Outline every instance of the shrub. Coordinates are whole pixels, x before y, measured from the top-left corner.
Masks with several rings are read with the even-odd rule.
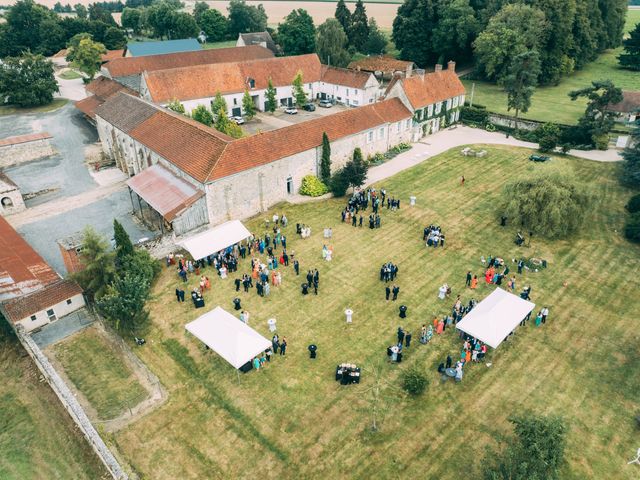
[[[536,134],[538,139],[539,147],[540,152],[549,152],[554,151],[556,147],[560,138],[560,129],[557,124],[549,123],[545,123],[536,130]]]
[[[465,106],[461,108],[460,119],[463,123],[483,124],[487,123],[489,115],[485,108],[479,108],[478,106],[468,107],[470,106]]]
[[[640,212],[637,212],[630,215],[625,225],[624,234],[627,239],[633,242],[640,243]]]
[[[563,238],[574,232],[582,225],[585,216],[590,207],[591,195],[585,185],[577,183],[574,177],[557,173],[544,172],[536,175],[509,183],[504,187],[502,203],[498,210],[498,217],[507,216],[513,225],[521,225],[525,231],[553,239]]]
[[[626,209],[632,214],[638,212],[640,212],[640,194],[635,194],[637,195],[632,196],[626,206]]]
[[[423,371],[416,367],[412,367],[404,372],[402,379],[403,384],[402,386],[404,390],[410,394],[415,396],[420,395],[427,389],[428,384],[428,380],[426,376]]]
[[[373,165],[377,165],[381,164],[385,162],[386,158],[385,154],[378,152],[368,158],[368,162]]]
[[[604,133],[601,134],[593,136],[593,142],[597,150],[607,150],[608,148],[609,142],[609,138],[608,134]]]
[[[334,173],[331,177],[330,183],[329,187],[334,196],[339,197],[344,196],[350,184],[348,176],[344,174],[344,169],[340,169]]]
[[[299,191],[300,194],[308,196],[315,197],[321,196],[325,194],[329,191],[328,187],[315,176],[313,175],[307,175],[303,177],[301,187]]]

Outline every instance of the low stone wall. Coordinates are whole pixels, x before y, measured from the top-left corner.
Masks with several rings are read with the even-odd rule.
[[[17,337],[53,390],[69,414],[90,444],[97,455],[115,480],[129,480],[127,475],[91,423],[88,417],[67,386],[55,370],[47,358],[27,333],[19,324],[16,328]]]
[[[48,156],[54,155],[56,152],[48,139],[40,139],[34,141],[9,145],[0,146],[0,168],[6,168],[18,164],[39,159]]]
[[[493,124],[511,128],[515,128],[515,121],[513,117],[494,113],[489,113],[488,121]],[[536,129],[543,124],[535,121],[525,120],[518,119],[518,128],[524,130],[532,131]]]

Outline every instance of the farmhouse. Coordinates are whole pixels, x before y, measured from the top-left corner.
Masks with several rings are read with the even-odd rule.
[[[615,104],[610,104],[607,106],[607,110],[616,114],[619,122],[633,122],[640,117],[640,91],[622,91],[623,98],[622,101]]]
[[[0,217],[0,313],[13,325],[21,324],[27,332],[32,331],[54,321],[83,307],[85,304],[81,288],[75,281],[62,279],[14,229],[4,218]]]
[[[281,54],[282,52],[280,46],[274,42],[268,31],[262,31],[264,32],[241,33],[239,34],[236,45],[238,47],[257,45],[261,46],[270,50],[276,55]]]
[[[89,121],[95,122],[95,111],[97,107],[101,105],[109,98],[121,91],[133,95],[138,96],[137,92],[107,77],[101,76],[94,80],[85,87],[85,91],[91,95],[75,103],[76,108],[85,114]]]

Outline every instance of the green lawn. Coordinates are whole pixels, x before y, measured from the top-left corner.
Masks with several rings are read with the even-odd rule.
[[[176,304],[173,290],[180,284],[173,269],[165,269],[155,287],[146,346],[135,351],[164,384],[170,397],[162,406],[114,435],[121,453],[145,478],[253,478],[272,471],[282,478],[411,478],[456,479],[475,473],[485,448],[509,432],[508,415],[525,410],[564,416],[570,430],[561,479],[637,479],[637,468],[625,466],[638,447],[634,421],[640,384],[636,312],[640,306],[635,284],[640,265],[640,248],[627,242],[619,235],[626,215],[623,208],[630,194],[614,180],[614,165],[562,157],[542,165],[527,161],[530,150],[487,146],[488,157],[473,159],[460,156],[458,147],[383,182],[388,193],[404,201],[400,212],[383,211],[381,230],[357,229],[339,222],[343,198],[301,205],[283,205],[247,222],[251,231],[263,235],[263,221],[275,212],[288,214],[289,252],[300,260],[302,271],[316,267],[320,270],[320,295],[302,297],[292,267],[283,268],[283,283],[266,298],[234,291],[233,278],[249,271],[248,260],[241,262],[238,274],[222,281],[208,268],[213,288],[205,294],[208,310],[220,305],[232,312],[232,298],[239,294],[255,328],[269,338],[266,319],[276,317],[279,334],[289,338],[287,358],[276,357],[265,369],[237,377],[232,367],[185,332],[184,325],[204,312],[187,303]],[[449,311],[456,295],[480,300],[492,290],[483,283],[475,294],[463,287],[466,270],[481,274],[480,256],[499,255],[508,261],[521,255],[542,257],[550,263],[545,271],[518,275],[519,286],[531,284],[534,303],[551,307],[550,319],[544,327],[526,326],[491,356],[492,366],[470,365],[462,384],[441,384],[435,368],[449,354],[456,356],[462,343],[451,329],[425,347],[416,342],[420,324]],[[547,242],[535,237],[530,248],[519,249],[513,244],[514,228],[497,226],[494,207],[504,183],[534,170],[567,168],[594,187],[596,201],[580,235],[565,241]],[[401,371],[414,365],[428,372],[431,384],[423,398],[406,398],[399,388]],[[400,324],[414,333],[414,342],[401,365],[387,364],[385,351]],[[378,279],[379,266],[388,260],[399,264],[400,302],[384,302],[384,287]],[[335,365],[348,360],[363,367],[362,384],[342,388],[333,380]],[[384,400],[379,406],[385,414],[377,434],[370,431],[374,371],[380,372]],[[441,224],[448,238],[445,249],[427,250],[422,243],[422,227],[431,223]],[[321,260],[322,228],[332,226],[334,257],[330,264]],[[453,288],[453,299],[438,301],[437,288],[446,280]],[[296,222],[311,225],[310,239],[298,240],[294,231]],[[313,342],[319,347],[317,360],[309,360],[307,346]],[[354,309],[354,324],[345,325],[344,308]],[[408,319],[398,319],[398,303],[408,305]],[[409,195],[417,196],[417,206],[407,207]],[[457,180],[463,173],[468,182],[462,188]],[[196,286],[195,274],[186,289]]]
[[[115,418],[130,408],[135,406],[147,397],[148,393],[140,384],[118,350],[93,328],[88,328],[68,340],[55,345],[54,350],[56,358],[63,365],[65,373],[76,387],[87,399],[96,411],[99,419],[104,420]]]
[[[70,418],[47,383],[40,379],[40,373],[22,348],[17,342],[10,344],[4,339],[0,339],[0,406],[0,478],[5,480],[44,479],[80,479],[93,480],[106,478],[106,471]]]
[[[68,101],[67,99],[59,98],[55,98],[51,103],[42,106],[30,108],[22,108],[11,105],[0,105],[0,116],[7,115],[19,114],[40,113],[54,111],[64,106]]]
[[[75,71],[70,69],[68,69],[59,74],[59,77],[65,80],[72,80],[82,78],[82,75]]]
[[[204,49],[215,49],[220,48],[235,47],[236,45],[237,40],[230,40],[226,41],[214,42],[209,43],[209,42],[205,43],[203,46]]]

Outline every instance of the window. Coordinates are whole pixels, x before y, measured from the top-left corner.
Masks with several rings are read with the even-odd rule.
[[[459,97],[454,97],[453,100],[453,106],[454,108],[458,106]]]
[[[0,202],[2,206],[3,207],[8,208],[13,207],[13,201],[8,197],[3,197]]]
[[[36,321],[37,318],[36,315],[33,315],[30,317],[31,321]]]
[[[411,119],[407,119],[406,121],[406,125],[405,129],[406,129],[410,128],[411,124]]]
[[[353,100],[352,103],[352,105],[356,106],[358,105],[358,101],[357,100]]]
[[[446,109],[448,110],[450,109],[452,104],[452,100],[450,99],[448,99],[446,103]]]
[[[428,117],[431,117],[433,114],[433,105],[429,105],[428,108]]]
[[[50,322],[57,320],[57,318],[53,309],[50,309],[46,311],[46,313]]]
[[[401,130],[401,122],[398,122],[396,125],[396,131],[398,134]]]
[[[438,102],[436,105],[435,112],[437,114],[439,114],[441,110],[442,106],[442,102]]]
[[[369,143],[373,141],[373,131],[369,131],[367,135],[367,143]]]
[[[293,194],[294,187],[293,186],[293,180],[291,176],[290,175],[287,179],[287,193],[289,194]]]
[[[384,139],[384,128],[380,128],[379,131],[379,139]]]
[[[71,299],[67,299],[66,302],[67,306],[68,305],[72,304],[72,300]]]
[[[234,106],[237,105],[237,98],[234,98],[233,100],[233,104]]]

